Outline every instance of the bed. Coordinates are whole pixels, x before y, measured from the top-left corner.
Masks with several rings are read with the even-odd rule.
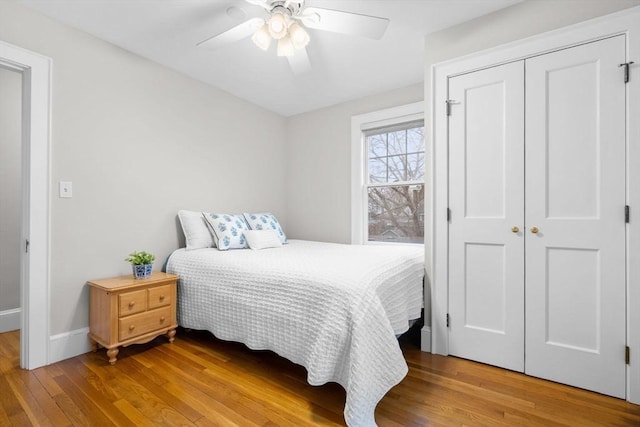
[[[210,331],[219,339],[242,342],[253,350],[270,350],[306,368],[308,383],[315,386],[337,381],[346,391],[344,418],[349,426],[375,426],[374,412],[376,405],[389,390],[403,379],[408,369],[395,336],[408,330],[411,320],[420,317],[423,301],[424,256],[422,247],[407,246],[346,245],[296,240],[290,240],[288,244],[273,249],[220,251],[214,248],[192,250],[178,249],[169,257],[166,271],[180,276],[178,287],[178,323],[185,328]]]

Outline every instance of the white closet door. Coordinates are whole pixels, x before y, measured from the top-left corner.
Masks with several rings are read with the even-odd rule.
[[[449,124],[450,140],[450,207],[451,211],[449,269],[449,312],[450,320],[449,353],[454,355],[518,371],[524,370],[524,246],[523,239],[524,179],[524,83],[523,62],[520,61],[452,78],[449,83],[449,97],[453,102]],[[518,227],[520,231],[513,232],[512,227]]]
[[[625,62],[625,43],[623,35],[526,60],[526,373],[532,375],[619,397],[625,396],[625,191],[625,88],[621,63]]]

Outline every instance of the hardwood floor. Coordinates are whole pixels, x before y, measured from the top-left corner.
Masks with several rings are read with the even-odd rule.
[[[221,341],[204,332],[178,330],[174,344],[168,344],[163,336],[147,344],[122,348],[115,367],[108,364],[104,349],[31,371],[19,369],[19,333],[15,332],[0,334],[0,426],[111,426],[175,425],[198,426],[275,426],[344,425],[342,413],[345,397],[343,389],[334,383],[316,388],[306,384],[306,370],[272,353],[251,351],[241,344]],[[623,426],[640,425],[640,407],[620,400],[456,358],[425,354],[409,342],[401,342],[410,370],[408,376],[385,396],[377,408],[376,417],[379,426],[494,426],[498,425],[519,426]]]

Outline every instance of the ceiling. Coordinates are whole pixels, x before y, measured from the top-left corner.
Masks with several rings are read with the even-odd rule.
[[[517,3],[522,0],[307,0],[307,6],[346,11],[388,18],[390,23],[382,39],[378,40],[308,29],[311,39],[307,49],[313,71],[299,75],[293,75],[286,58],[276,56],[274,43],[267,52],[260,50],[248,38],[214,50],[197,47],[197,43],[236,25],[244,20],[229,16],[226,11],[231,5],[241,9],[248,17],[265,17],[264,9],[241,0],[19,0],[17,1],[55,19],[237,96],[281,115],[288,116],[403,87],[423,81],[425,35]]]

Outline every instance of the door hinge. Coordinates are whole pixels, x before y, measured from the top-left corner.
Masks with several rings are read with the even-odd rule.
[[[25,252],[28,253],[29,251],[29,245],[30,243],[28,239],[26,239],[25,242]]]
[[[450,324],[450,317],[448,312],[446,315],[446,327],[449,328]]]
[[[631,347],[627,346],[625,348],[625,362],[628,366],[630,363],[630,348]]]
[[[451,209],[449,208],[447,208],[447,212],[446,213],[447,217],[447,221],[450,222],[451,220]]]
[[[629,70],[631,64],[635,64],[633,63],[635,62],[631,61],[630,62],[619,64],[619,67],[624,67],[624,83],[628,83],[630,79],[630,75]]]
[[[460,103],[454,100],[445,100],[446,106],[446,115],[449,116],[451,115],[451,106],[452,104],[456,104]]]
[[[625,205],[625,223],[630,223],[630,209],[629,205]]]

